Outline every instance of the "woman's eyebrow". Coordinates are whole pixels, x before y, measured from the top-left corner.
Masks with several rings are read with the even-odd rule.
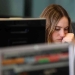
[[[69,27],[70,26],[66,26],[65,28]]]
[[[56,27],[63,28],[60,26],[54,26]]]
[[[56,27],[63,28],[60,26],[54,26]],[[70,26],[66,26],[65,28],[69,27]]]

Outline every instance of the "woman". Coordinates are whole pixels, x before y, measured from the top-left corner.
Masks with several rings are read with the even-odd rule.
[[[59,5],[53,4],[51,5],[49,5],[49,6],[45,8],[40,17],[42,18],[46,18],[46,42],[50,43],[65,42],[71,42],[72,41],[74,37],[71,39],[66,40],[68,39],[64,40],[64,39],[66,35],[67,34],[72,32],[71,21],[69,16],[68,15],[68,14],[64,8]],[[62,69],[58,68],[58,71],[60,72],[58,72],[54,74],[54,73],[50,75],[56,75],[56,74],[59,75],[63,75],[64,71],[66,75],[68,75],[68,71],[67,73],[66,70],[68,68],[63,69],[65,68],[60,68]],[[46,71],[42,70],[40,71],[35,71],[34,73],[34,71],[27,73],[29,74],[23,74],[26,75],[34,75],[32,74],[41,75],[47,75],[43,73]],[[47,72],[49,73],[49,71],[50,71],[48,68]],[[49,75],[51,74],[47,74]]]
[[[71,21],[69,16],[65,9],[61,6],[56,4],[51,4],[53,5],[49,5],[49,6],[45,8],[40,17],[42,18],[46,18],[46,42],[50,43],[53,42],[53,43],[60,42],[72,42],[72,41],[74,37],[74,35],[71,39],[70,36],[68,39],[64,39],[64,37],[65,37],[67,33],[71,33],[72,31]]]

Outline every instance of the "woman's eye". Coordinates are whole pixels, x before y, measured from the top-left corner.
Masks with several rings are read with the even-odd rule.
[[[61,29],[59,28],[55,28],[56,31],[59,31]]]
[[[66,30],[68,31],[68,28],[63,29]]]

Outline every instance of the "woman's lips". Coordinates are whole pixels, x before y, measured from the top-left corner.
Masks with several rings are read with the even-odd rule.
[[[62,39],[57,39],[60,41],[62,41]]]

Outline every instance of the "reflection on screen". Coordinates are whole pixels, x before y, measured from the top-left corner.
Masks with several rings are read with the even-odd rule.
[[[16,53],[3,53],[1,54],[2,58],[1,56],[2,60],[2,75],[34,75],[32,74],[39,75],[62,75],[66,74],[64,75],[69,75],[69,66],[68,59],[69,61],[68,56],[68,48],[62,48],[64,49],[60,48],[55,48],[57,49],[47,49],[40,51],[25,52],[24,54],[24,52]]]

